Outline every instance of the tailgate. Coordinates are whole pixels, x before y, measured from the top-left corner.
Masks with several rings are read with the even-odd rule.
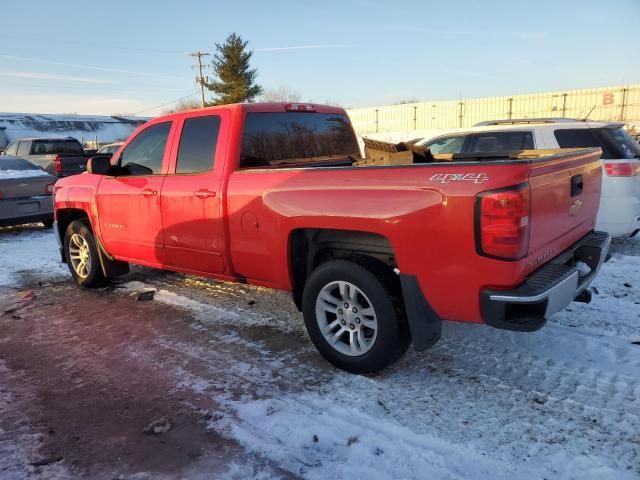
[[[89,157],[90,156],[68,154],[70,155],[61,154],[60,157],[62,171],[57,173],[60,176],[67,176],[81,173],[86,170],[86,164]]]
[[[529,183],[531,190],[531,218],[529,252],[527,259],[527,271],[531,272],[544,264],[571,246],[594,229],[596,215],[600,200],[602,168],[600,158],[602,151],[598,148],[588,148],[555,155],[532,162],[529,177]]]

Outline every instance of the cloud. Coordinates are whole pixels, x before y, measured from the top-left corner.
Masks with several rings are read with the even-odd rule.
[[[5,59],[12,60],[25,61],[37,63],[71,67],[101,71],[126,74],[140,76],[144,76],[169,79],[173,80],[178,79],[182,80],[187,79],[191,80],[191,78],[185,77],[166,75],[147,72],[143,72],[111,68],[89,65],[69,63],[35,58],[0,54],[0,58]]]
[[[347,48],[352,47],[355,45],[347,44],[317,44],[313,45],[302,45],[292,46],[276,47],[258,48],[253,51],[260,52],[264,52],[285,51],[294,50],[317,49],[340,48]]]
[[[97,84],[112,84],[118,82],[111,80],[89,77],[83,77],[64,75],[45,73],[32,72],[10,71],[4,72],[0,71],[0,76],[19,78],[24,78],[40,80],[45,80],[64,81]]]

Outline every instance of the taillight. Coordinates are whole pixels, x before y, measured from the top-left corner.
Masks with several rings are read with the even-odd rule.
[[[605,162],[604,165],[607,176],[614,177],[630,177],[639,174],[634,165],[634,164],[627,162]]]
[[[53,194],[54,190],[54,188],[55,184],[53,183],[49,183],[51,184],[47,184],[45,188],[45,194]]]
[[[56,155],[53,160],[54,164],[54,168],[55,172],[62,172],[62,160],[60,155]]]
[[[516,186],[483,192],[476,196],[475,223],[476,250],[480,255],[503,260],[518,260],[527,256],[529,245],[530,223],[530,188],[528,184],[522,184]]]
[[[285,110],[287,111],[306,112],[314,112],[316,111],[314,105],[310,104],[294,103],[290,103],[285,105]]]

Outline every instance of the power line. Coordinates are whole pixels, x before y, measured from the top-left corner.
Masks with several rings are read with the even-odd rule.
[[[198,94],[198,92],[194,92],[194,93],[179,98],[159,105],[142,110],[128,115],[132,116],[137,115],[137,114],[156,109],[185,99],[189,98]]]
[[[190,53],[190,56],[197,58],[198,63],[197,67],[199,70],[199,76],[196,77],[196,82],[200,84],[201,102],[201,106],[204,107],[205,105],[205,101],[204,90],[205,80],[202,69],[203,68],[202,61],[202,57],[211,55],[209,53],[197,51]]]

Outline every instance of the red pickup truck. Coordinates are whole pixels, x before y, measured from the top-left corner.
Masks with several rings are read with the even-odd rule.
[[[588,287],[607,255],[609,235],[593,231],[600,193],[601,170],[599,149],[518,152],[507,155],[415,155],[399,165],[380,165],[360,157],[356,137],[344,109],[310,104],[253,103],[208,108],[158,117],[139,128],[110,159],[97,156],[89,161],[86,174],[60,179],[55,188],[56,229],[62,257],[78,284],[90,287],[127,272],[131,263],[291,291],[313,342],[327,360],[348,372],[376,372],[402,357],[412,341],[417,351],[430,347],[440,338],[442,320],[457,320],[519,331],[535,331],[543,326],[546,318],[575,300],[589,301]]]

